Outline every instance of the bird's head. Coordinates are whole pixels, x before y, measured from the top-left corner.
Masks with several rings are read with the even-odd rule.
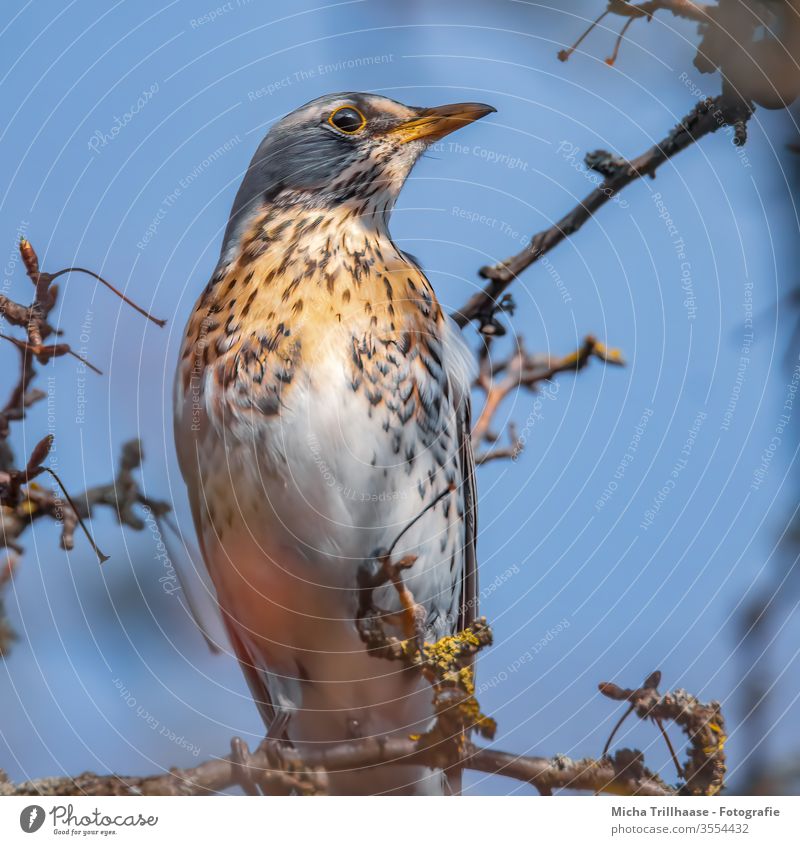
[[[363,93],[341,93],[320,97],[302,106],[276,123],[259,145],[236,197],[226,233],[223,255],[251,216],[269,203],[290,204],[297,203],[308,207],[335,208],[347,204],[366,220],[385,222],[413,165],[427,147],[457,129],[495,111],[491,106],[477,103],[460,103],[430,108],[410,107],[383,96]]]

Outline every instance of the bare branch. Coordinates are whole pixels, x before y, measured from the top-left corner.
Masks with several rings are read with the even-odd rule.
[[[492,429],[492,424],[504,399],[520,387],[535,391],[541,383],[552,379],[560,373],[577,372],[583,369],[593,357],[606,363],[622,366],[624,362],[618,349],[608,349],[592,335],[588,335],[581,346],[572,353],[561,357],[554,357],[544,354],[531,354],[526,351],[522,338],[518,337],[514,351],[506,358],[494,363],[491,358],[492,339],[488,338],[479,355],[479,370],[474,386],[485,394],[484,404],[473,427],[472,438],[478,465],[502,458],[516,458],[522,450],[523,442],[518,437],[515,425],[508,425],[510,444],[505,447],[494,446],[483,453],[477,451],[483,443],[496,444],[500,437]]]
[[[302,757],[290,743],[268,739],[252,754],[240,739],[233,739],[231,755],[187,769],[175,768],[164,774],[142,777],[86,773],[75,777],[48,778],[16,784],[0,780],[0,795],[201,795],[217,793],[237,785],[267,794],[320,794],[326,791],[328,773],[382,766],[418,764],[431,767],[467,769],[507,777],[533,785],[542,795],[563,789],[624,795],[669,796],[682,794],[713,795],[721,789],[724,772],[724,724],[718,703],[703,704],[681,689],[661,696],[653,686],[629,691],[606,683],[599,685],[606,696],[631,703],[639,719],[675,721],[687,734],[689,759],[684,783],[672,787],[645,767],[641,751],[621,749],[611,758],[574,760],[560,755],[552,758],[511,754],[500,750],[444,740],[437,729],[420,737],[359,739],[309,750]]]
[[[137,439],[124,444],[117,474],[112,482],[95,486],[73,497],[56,489],[29,483],[31,477],[50,470],[46,467],[29,465],[23,470],[0,471],[0,549],[6,550],[6,560],[0,563],[0,592],[18,564],[18,556],[23,550],[18,538],[37,520],[48,517],[61,525],[60,546],[66,550],[74,549],[74,532],[81,524],[81,520],[89,518],[97,507],[108,507],[113,511],[119,523],[139,531],[146,526],[136,511],[137,506],[147,507],[156,518],[166,515],[172,509],[168,503],[145,497],[134,474],[143,459],[141,444]],[[4,617],[0,594],[0,655],[6,654],[15,638],[11,625]],[[97,550],[102,563],[106,556]],[[87,532],[90,544],[96,549],[94,542]]]
[[[435,753],[415,740],[370,738],[343,743],[328,749],[311,752],[302,761],[290,744],[265,743],[255,752],[208,761],[190,769],[175,768],[164,774],[145,777],[85,773],[75,777],[47,778],[16,784],[0,781],[0,795],[144,795],[155,796],[215,794],[240,784],[243,773],[266,794],[285,794],[290,791],[306,794],[325,793],[326,773],[390,765],[410,765],[440,766],[441,761]],[[515,755],[490,749],[468,746],[458,767],[511,778],[529,783],[545,795],[559,788],[621,795],[670,796],[678,792],[642,766],[639,752],[619,752],[614,760],[574,760],[561,756],[550,758]]]
[[[70,354],[98,373],[98,369],[73,351],[67,343],[45,343],[46,339],[61,334],[49,322],[49,315],[56,304],[59,291],[53,280],[64,274],[78,272],[88,274],[107,287],[141,314],[161,326],[164,322],[153,317],[92,271],[81,268],[67,268],[54,274],[41,271],[38,255],[30,242],[23,238],[18,247],[27,274],[34,288],[33,302],[26,307],[0,294],[0,314],[10,325],[25,330],[25,340],[1,333],[0,337],[12,343],[20,352],[20,367],[18,381],[0,414],[0,545],[6,554],[0,566],[0,590],[9,581],[18,565],[22,549],[18,539],[38,518],[52,518],[61,525],[61,547],[70,551],[74,545],[74,531],[80,526],[102,563],[107,558],[99,549],[83,522],[100,505],[114,508],[119,522],[135,529],[143,529],[144,523],[135,510],[136,505],[148,506],[157,519],[171,510],[166,503],[148,500],[141,491],[133,473],[142,461],[141,446],[137,440],[124,445],[118,476],[110,483],[91,488],[73,499],[53,469],[43,465],[52,443],[52,435],[37,443],[24,469],[18,469],[9,440],[10,422],[23,420],[27,409],[45,397],[45,392],[31,387],[36,371],[34,361],[45,363],[56,357]],[[0,596],[0,655],[6,653],[14,637],[13,629],[5,617]],[[60,489],[48,489],[32,482],[44,473],[51,475]]]
[[[674,16],[695,21],[699,23],[707,23],[710,18],[710,14],[716,7],[710,4],[700,3],[689,0],[651,0],[636,4],[619,0],[610,0],[608,12],[615,14],[634,18],[642,16],[651,17],[657,12],[662,10],[671,12]]]
[[[603,206],[612,199],[626,186],[644,176],[652,176],[661,165],[705,136],[727,125],[744,125],[751,113],[750,106],[738,99],[722,96],[702,101],[665,138],[631,161],[626,162],[606,153],[594,153],[591,166],[601,171],[606,177],[586,198],[555,224],[533,236],[525,249],[499,263],[481,268],[480,275],[490,280],[489,284],[481,291],[473,295],[461,309],[453,314],[453,318],[462,327],[472,320],[478,320],[482,325],[491,320],[502,295],[518,275],[569,236],[576,232]]]
[[[649,719],[655,722],[672,721],[681,727],[688,740],[688,758],[682,769],[685,782],[681,789],[681,794],[704,795],[714,795],[719,793],[723,787],[726,768],[724,749],[726,739],[725,726],[719,703],[715,701],[705,705],[687,691],[679,689],[661,696],[658,692],[656,682],[637,689],[623,689],[611,683],[602,683],[598,686],[602,694],[615,700],[628,702],[640,719]],[[670,751],[675,755],[670,743]]]

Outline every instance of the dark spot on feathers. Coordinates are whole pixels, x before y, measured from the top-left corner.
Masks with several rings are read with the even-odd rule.
[[[398,411],[398,416],[401,423],[406,425],[416,409],[416,403],[413,399],[405,405],[404,408]]]
[[[278,414],[280,410],[280,401],[277,395],[272,391],[267,391],[259,395],[255,398],[254,405],[256,409],[266,416],[274,416]]]
[[[291,384],[293,377],[293,371],[288,367],[284,366],[277,369],[275,374],[279,381],[286,384]]]

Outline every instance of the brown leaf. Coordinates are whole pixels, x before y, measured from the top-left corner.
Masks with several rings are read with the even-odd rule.
[[[627,691],[613,683],[607,682],[601,682],[598,686],[599,691],[605,696],[617,701],[626,700],[627,698]]]
[[[53,434],[49,434],[38,442],[32,451],[26,469],[27,474],[39,468],[50,452],[54,438]]]

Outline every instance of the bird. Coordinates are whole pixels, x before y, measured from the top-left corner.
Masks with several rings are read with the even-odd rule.
[[[205,566],[226,632],[270,737],[290,743],[300,754],[350,740],[406,736],[428,731],[434,718],[431,686],[417,673],[370,653],[359,631],[360,574],[390,547],[395,558],[414,556],[402,576],[416,603],[425,640],[435,641],[468,626],[477,613],[476,492],[470,430],[471,354],[454,321],[445,313],[417,260],[399,248],[388,231],[391,212],[411,169],[431,144],[496,110],[479,102],[415,108],[377,94],[345,92],[315,98],[275,123],[258,146],[235,197],[214,273],[195,304],[183,337],[175,381],[174,430],[177,454]],[[329,791],[335,794],[448,794],[459,791],[459,775],[419,765],[393,765],[330,774]],[[398,592],[388,583],[375,590],[374,602],[386,616],[388,630],[402,637]]]

